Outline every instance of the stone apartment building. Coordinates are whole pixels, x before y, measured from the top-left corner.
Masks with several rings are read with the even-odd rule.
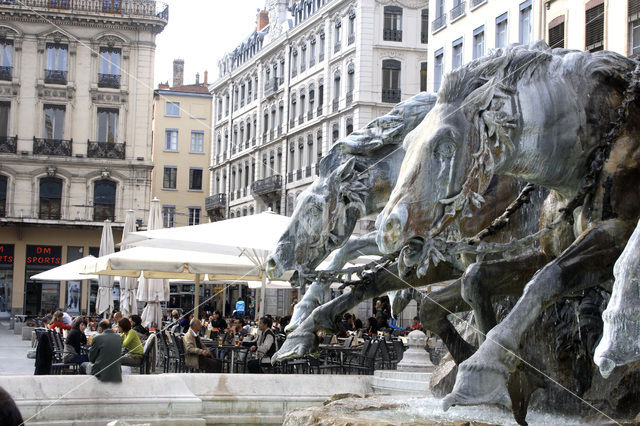
[[[65,283],[40,282],[29,279],[32,274],[84,256],[97,253],[103,220],[114,221],[116,242],[127,210],[132,208],[139,221],[146,220],[151,195],[153,70],[156,35],[163,30],[168,21],[168,5],[150,0],[7,0],[0,2],[0,311],[16,314],[35,314],[60,307],[73,312],[87,311],[87,303],[93,303],[97,288],[90,289],[87,281],[74,283],[72,293]]]
[[[219,78],[210,86],[214,104],[214,120],[210,195],[206,201],[207,214],[214,220],[243,216],[271,209],[281,214],[291,215],[297,196],[315,180],[318,162],[338,140],[390,110],[395,104],[425,90],[428,32],[428,0],[267,0],[265,9],[258,14],[256,30],[219,61]],[[268,292],[269,313],[288,314],[288,294],[276,290]],[[368,220],[361,223],[360,228],[368,227]]]

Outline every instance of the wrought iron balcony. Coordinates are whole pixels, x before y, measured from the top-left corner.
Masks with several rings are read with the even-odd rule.
[[[300,114],[298,119],[298,123],[301,124],[304,122],[304,114]]]
[[[312,167],[310,166],[306,166],[305,171],[305,177],[310,177],[312,173]]]
[[[440,29],[446,26],[446,15],[444,12],[442,15],[438,17],[433,21],[432,20],[431,29],[432,33],[434,33]]]
[[[460,17],[465,15],[465,9],[466,3],[465,1],[461,1],[458,5],[452,8],[450,12],[450,18],[452,21]]]
[[[251,194],[259,196],[277,192],[282,190],[282,175],[273,175],[266,178],[257,180],[251,184]]]
[[[313,111],[314,110],[310,109],[307,114],[307,120],[309,120],[313,119]]]
[[[323,107],[321,106],[320,105],[317,109],[317,116],[322,116],[323,112]]]
[[[39,138],[33,137],[33,154],[38,155],[70,156],[72,155],[72,140]]]
[[[269,132],[269,140],[273,140],[274,138],[274,131],[272,128]]]
[[[0,153],[17,153],[17,136],[0,136]]]
[[[402,40],[402,30],[384,29],[383,32],[383,40],[390,41],[396,41],[401,42]]]
[[[336,53],[340,51],[341,49],[341,42],[336,42],[334,46],[334,53]]]
[[[382,92],[382,102],[397,103],[401,102],[401,89],[383,89]]]
[[[349,34],[348,37],[348,45],[350,45],[354,43],[355,41],[355,34]]]
[[[0,80],[11,81],[12,77],[12,67],[10,66],[0,66]]]
[[[301,73],[305,71],[306,69],[306,65],[303,61],[300,65],[300,71]]]
[[[346,104],[347,106],[352,104],[353,100],[353,91],[348,91],[346,95]]]
[[[242,191],[239,188],[236,192],[236,196],[238,199],[241,198]]]
[[[67,84],[67,71],[57,70],[45,70],[45,83],[50,84]]]
[[[103,142],[93,141],[87,140],[87,157],[92,158],[125,159],[125,155],[126,143]]]
[[[476,7],[482,4],[487,2],[487,0],[471,0],[471,7]]]
[[[428,43],[428,32],[421,32],[421,43],[425,44]]]
[[[232,202],[235,198],[235,192],[232,190],[230,193],[230,199]]]
[[[314,66],[315,64],[315,57],[313,56],[311,56],[309,60],[309,66],[310,68]]]
[[[219,193],[214,195],[206,197],[205,200],[205,210],[209,211],[219,209],[225,209],[227,204],[226,195],[225,193]]]
[[[277,134],[279,138],[282,134],[282,127],[280,124],[277,128]]]
[[[296,172],[296,180],[300,180],[302,177],[302,169],[298,169]]]
[[[244,107],[245,102],[244,98],[241,98],[240,101],[240,107]]]
[[[116,89],[120,88],[120,75],[116,74],[98,74],[98,86],[105,88],[112,88]]]
[[[294,174],[293,172],[289,172],[288,175],[287,182],[289,183],[293,182],[293,178]]]
[[[290,120],[289,127],[292,128],[295,126],[295,118],[291,118]]]
[[[2,0],[0,3],[5,7],[13,7],[17,9],[24,9],[29,10],[41,8],[44,9],[64,9],[79,12],[108,13],[119,14],[129,17],[153,17],[168,21],[168,4],[153,0],[19,0]]]
[[[335,99],[332,104],[333,113],[338,111],[339,104],[339,100],[337,99]]]

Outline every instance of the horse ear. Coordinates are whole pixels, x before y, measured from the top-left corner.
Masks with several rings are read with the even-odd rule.
[[[490,80],[469,94],[465,99],[463,103],[463,111],[466,117],[472,122],[475,115],[476,116],[480,113],[488,108],[494,96],[496,84],[495,77]]]
[[[354,169],[355,163],[356,162],[355,157],[351,157],[351,158],[339,166],[336,170],[335,174],[340,182],[348,179]]]

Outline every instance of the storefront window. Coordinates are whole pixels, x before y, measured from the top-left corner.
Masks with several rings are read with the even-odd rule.
[[[60,283],[56,282],[35,280],[30,279],[31,276],[43,271],[48,270],[61,265],[61,257],[62,247],[56,246],[26,245],[26,274],[24,312],[27,315],[40,315],[57,309],[59,305],[59,297]]]
[[[4,244],[0,244],[0,312],[11,312],[11,302],[12,296],[13,276],[14,250],[14,245]]]

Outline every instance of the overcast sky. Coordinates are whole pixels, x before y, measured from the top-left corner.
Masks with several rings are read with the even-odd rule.
[[[177,58],[185,60],[185,71],[184,84],[191,84],[195,83],[195,73],[200,72],[200,79],[202,83],[205,69],[209,71],[209,83],[218,78],[217,62],[225,53],[232,50],[255,30],[257,10],[264,8],[265,0],[162,0],[169,4],[169,22],[162,33],[156,37],[154,88],[160,81],[172,83],[172,61]]]

